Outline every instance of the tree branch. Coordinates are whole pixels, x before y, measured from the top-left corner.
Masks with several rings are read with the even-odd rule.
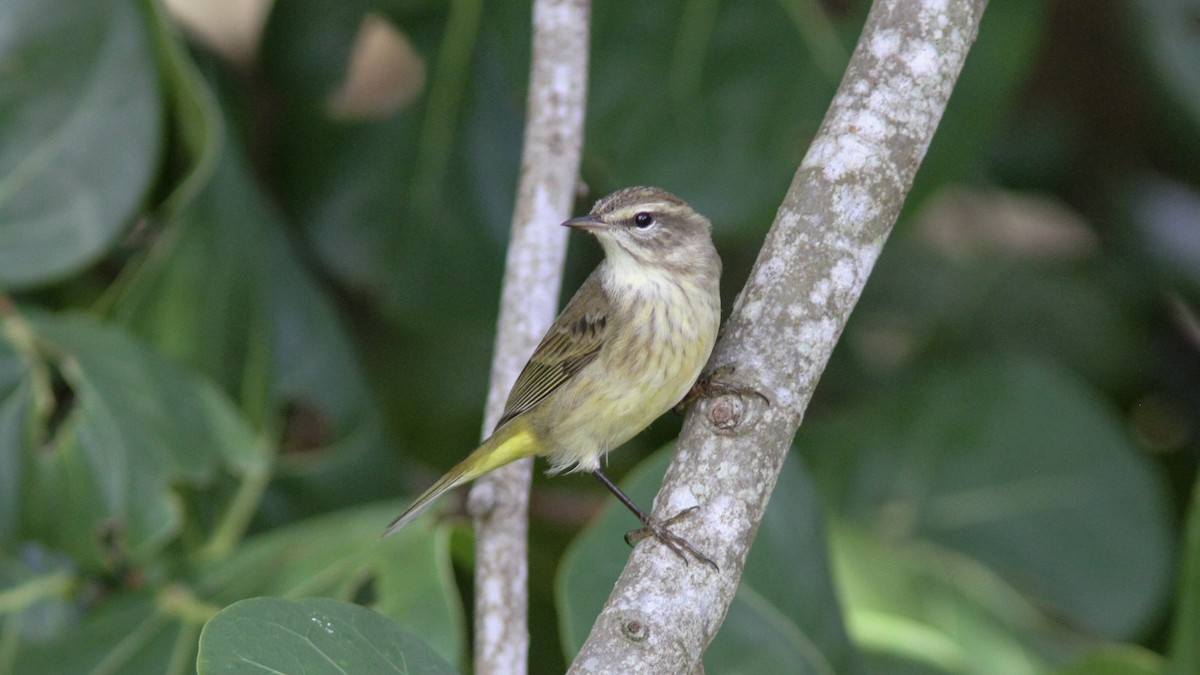
[[[648,672],[695,672],[734,597],[746,557],[785,456],[821,374],[890,231],[938,123],[979,24],[987,0],[876,0],[837,94],[785,197],[746,285],[710,361],[710,366],[736,365],[735,381],[753,386],[771,398],[771,407],[752,398],[722,397],[703,404],[686,420],[673,461],[655,503],[654,516],[662,518],[699,503],[702,509],[678,526],[679,533],[719,563],[719,574],[704,565],[684,565],[670,552],[654,543],[638,545],[572,667],[571,673]]]
[[[570,216],[578,180],[586,90],[590,0],[536,0],[533,9],[532,59],[521,173],[512,224],[484,426],[485,438],[500,418],[507,393],[530,355],[556,315],[567,236],[566,229],[557,226]],[[526,539],[528,498],[532,461],[527,459],[511,464],[477,480],[467,501],[476,527],[475,673],[526,673],[528,648]]]

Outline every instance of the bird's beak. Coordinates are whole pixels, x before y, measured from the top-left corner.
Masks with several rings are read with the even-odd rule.
[[[609,226],[591,215],[587,215],[570,219],[562,223],[562,226],[588,231],[595,231],[605,229]]]

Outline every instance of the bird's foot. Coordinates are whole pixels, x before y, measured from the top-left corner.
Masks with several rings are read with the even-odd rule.
[[[698,506],[692,506],[663,521],[646,520],[645,527],[628,532],[625,536],[626,542],[631,546],[648,537],[653,537],[682,559],[686,565],[689,561],[685,553],[690,555],[699,561],[713,568],[713,570],[719,572],[719,567],[710,559],[699,552],[686,540],[672,532],[669,528],[698,509]]]
[[[743,397],[755,397],[761,399],[766,405],[771,406],[771,401],[763,393],[752,387],[737,384],[726,379],[735,372],[735,367],[731,364],[726,364],[700,376],[686,395],[674,408],[675,413],[682,413],[689,404],[700,398],[711,398],[723,395],[737,395]]]

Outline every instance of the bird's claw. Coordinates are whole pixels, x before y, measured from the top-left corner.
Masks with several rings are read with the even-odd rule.
[[[736,395],[744,397],[755,397],[760,399],[768,406],[772,405],[770,399],[760,391],[752,387],[735,384],[724,379],[735,372],[735,367],[731,364],[726,364],[704,374],[700,377],[681,401],[672,409],[677,413],[682,413],[686,406],[699,398],[711,398],[723,395]]]
[[[710,559],[699,552],[686,540],[672,532],[669,528],[698,509],[698,506],[693,506],[679,512],[666,520],[658,522],[654,521],[647,522],[644,527],[626,533],[625,540],[631,546],[648,537],[653,537],[664,545],[687,564],[689,563],[686,553],[719,572],[719,567]]]

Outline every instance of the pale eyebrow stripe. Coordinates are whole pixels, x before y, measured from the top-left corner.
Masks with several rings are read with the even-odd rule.
[[[680,209],[679,205],[669,202],[661,201],[646,202],[624,207],[614,212],[613,216],[619,219],[623,219],[631,216],[639,212],[656,210],[665,212]]]

